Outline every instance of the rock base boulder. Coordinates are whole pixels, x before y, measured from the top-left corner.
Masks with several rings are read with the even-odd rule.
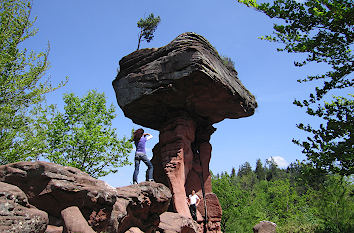
[[[78,207],[74,206],[65,209],[61,211],[61,214],[64,221],[64,231],[62,232],[69,233],[73,233],[77,232],[84,233],[96,233],[92,229],[88,224],[86,220],[82,215],[81,212]]]
[[[119,188],[117,188],[117,200],[113,207],[110,223],[108,228],[110,232],[117,232],[119,233],[127,231],[133,227],[137,227],[144,232],[148,233],[156,230],[160,222],[160,218],[159,216],[167,210],[172,196],[170,190],[165,185],[154,182],[144,182],[137,184]]]
[[[0,180],[7,183],[0,182],[0,232],[49,232],[53,233],[72,232],[90,233],[95,232],[122,233],[137,228],[144,232],[153,232],[157,230],[160,222],[159,216],[167,210],[172,196],[170,191],[165,185],[154,182],[145,182],[135,185],[118,188],[114,188],[99,180],[93,178],[77,169],[44,162],[19,162],[0,166]]]
[[[163,233],[197,233],[201,230],[200,229],[199,225],[193,220],[189,218],[187,218],[177,213],[168,212],[164,212],[166,213],[161,214],[160,219],[161,221],[158,227],[158,232]]]
[[[13,233],[15,232],[28,233],[36,232],[40,233],[45,232],[48,222],[48,216],[46,212],[40,210],[29,204],[27,197],[24,192],[17,187],[13,185],[1,182],[0,183],[0,232],[5,233]]]
[[[260,222],[256,225],[253,227],[253,232],[256,233],[276,233],[276,224],[272,222],[268,221],[262,221]]]
[[[0,181],[15,185],[21,189],[26,195],[30,204],[49,214],[50,225],[56,225],[61,222],[61,211],[72,206],[77,206],[80,210],[85,219],[87,219],[91,227],[96,231],[103,231],[107,226],[108,220],[114,204],[116,200],[116,190],[104,182],[96,179],[83,172],[78,169],[70,167],[66,167],[48,162],[36,161],[38,162],[21,162],[0,166]]]

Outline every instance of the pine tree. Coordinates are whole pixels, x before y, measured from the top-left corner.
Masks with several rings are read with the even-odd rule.
[[[138,45],[137,50],[139,50],[142,39],[144,39],[149,43],[154,37],[154,33],[157,27],[160,22],[160,18],[158,15],[156,18],[152,12],[147,18],[143,19],[141,18],[137,23],[138,28],[140,28],[140,30],[138,40]]]
[[[258,180],[260,181],[261,180],[265,180],[266,176],[265,168],[264,168],[262,163],[260,159],[257,159],[256,165],[255,172],[256,175]]]

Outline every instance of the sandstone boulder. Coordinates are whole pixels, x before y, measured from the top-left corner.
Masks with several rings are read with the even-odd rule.
[[[62,224],[61,215],[61,211],[71,206],[77,206],[83,215],[88,221],[91,227],[96,231],[100,231],[105,229],[113,206],[116,201],[116,190],[108,185],[104,182],[91,177],[87,174],[75,168],[62,166],[51,163],[38,161],[39,162],[21,162],[10,164],[0,166],[0,181],[15,185],[21,189],[26,195],[30,204],[48,213],[51,225],[55,225]]]
[[[45,162],[20,162],[11,164],[0,166],[0,180],[5,182],[0,184],[0,232],[51,232],[55,233],[70,232],[79,232],[83,233],[96,232],[118,233],[140,229],[144,232],[151,232],[157,229],[160,222],[159,215],[167,210],[172,196],[170,191],[165,185],[154,182],[147,182],[115,189],[111,187],[104,182],[91,177],[75,168],[67,167]],[[21,230],[12,230],[19,226],[22,226]],[[50,223],[47,228],[48,220],[47,212]],[[37,206],[40,210],[36,209],[32,205]],[[23,188],[24,192],[18,188]]]
[[[165,185],[153,182],[143,182],[138,184],[119,188],[117,188],[117,199],[112,212],[109,230],[111,232],[125,232],[133,227],[137,227],[144,232],[154,232],[157,228],[160,222],[160,214],[164,213],[168,208],[172,196],[170,190]]]
[[[158,227],[158,231],[161,233],[198,233],[200,229],[199,230],[199,225],[193,220],[189,218],[187,218],[177,213],[168,212],[164,212],[166,213],[161,214],[160,219],[161,221]]]
[[[127,231],[124,233],[144,233],[144,232],[140,230],[140,229],[136,227],[133,227],[131,228]]]
[[[45,232],[48,222],[48,217],[46,213],[30,205],[26,196],[24,192],[17,187],[13,185],[1,182],[0,183],[0,232],[5,233],[12,233],[17,232],[26,233],[30,233],[34,232],[39,233]]]
[[[260,222],[256,225],[253,227],[253,232],[256,233],[275,233],[276,231],[276,224],[272,222],[268,221],[262,221]]]
[[[191,116],[205,120],[212,124],[227,118],[235,119],[252,115],[257,105],[255,99],[239,80],[237,72],[233,69],[226,67],[217,52],[204,37],[193,33],[183,33],[166,46],[156,49],[145,49],[136,51],[120,60],[120,71],[113,83],[118,103],[125,115],[136,123],[147,127],[159,130],[162,125],[177,115],[179,111],[188,112]]]
[[[63,228],[62,226],[58,227],[59,226],[48,225],[46,230],[45,233],[61,233],[63,232]]]
[[[74,206],[65,209],[61,211],[61,214],[65,224],[64,225],[64,232],[67,233],[96,233],[92,229],[88,224],[85,218],[83,217],[81,212],[78,207]]]

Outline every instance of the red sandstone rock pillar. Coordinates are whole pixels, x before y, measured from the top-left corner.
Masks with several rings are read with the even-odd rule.
[[[220,232],[221,208],[216,195],[212,193],[211,180],[211,176],[209,170],[209,164],[211,156],[211,152],[212,148],[209,142],[211,134],[216,130],[210,125],[201,125],[192,119],[184,115],[173,119],[160,129],[160,135],[159,142],[153,150],[154,156],[152,162],[154,165],[154,179],[158,182],[163,183],[169,187],[173,195],[172,202],[172,210],[186,217],[191,217],[186,197],[194,189],[202,199],[198,207],[199,214],[198,221],[200,223],[206,219],[205,214],[205,208],[204,204],[206,204],[208,224],[206,226],[208,232]],[[206,200],[204,203],[202,189],[203,188]]]
[[[191,119],[187,117],[179,117],[172,120],[164,127],[160,129],[159,144],[153,149],[154,157],[152,161],[154,165],[154,179],[158,182],[164,183],[170,188],[173,195],[172,201],[173,209],[177,212],[186,217],[191,217],[190,214],[186,198],[185,185],[186,179],[193,166],[193,154],[191,145],[195,137],[195,122]]]

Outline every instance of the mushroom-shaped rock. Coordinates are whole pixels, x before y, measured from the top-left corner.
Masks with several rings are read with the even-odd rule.
[[[120,60],[120,71],[113,82],[113,86],[116,93],[118,103],[125,115],[138,124],[160,131],[159,142],[153,149],[154,180],[169,187],[172,193],[172,202],[170,206],[170,211],[179,213],[182,217],[191,218],[186,197],[193,189],[203,201],[203,207],[198,207],[197,220],[206,232],[221,232],[220,225],[222,211],[217,197],[212,193],[209,166],[212,148],[209,142],[211,134],[215,131],[213,124],[221,121],[226,118],[234,119],[251,116],[257,106],[254,96],[242,85],[234,68],[226,65],[215,50],[205,38],[194,33],[183,33],[166,46],[156,49],[145,49],[136,51]]]
[[[120,71],[113,83],[118,103],[125,115],[136,123],[147,127],[159,130],[165,122],[179,114],[180,111],[187,112],[194,117],[203,119],[213,124],[227,118],[235,119],[252,115],[257,105],[255,99],[239,80],[237,72],[232,68],[225,66],[217,52],[204,37],[193,33],[183,33],[166,46],[156,49],[147,49],[139,50],[123,58],[120,62]]]

